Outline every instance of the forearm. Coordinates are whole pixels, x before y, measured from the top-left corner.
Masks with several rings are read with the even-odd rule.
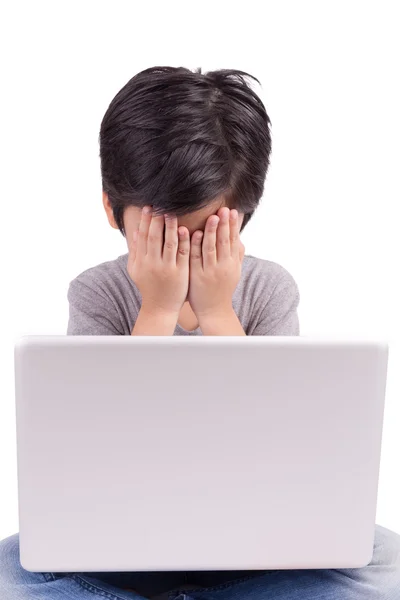
[[[200,327],[202,331],[203,335],[226,336],[245,336],[246,334],[233,308],[232,309],[219,313],[215,313],[198,318]]]
[[[153,310],[147,310],[142,307],[139,312],[138,316],[132,331],[131,335],[140,336],[154,335],[155,336],[172,336],[174,333],[178,318],[178,315],[174,313],[169,313]]]

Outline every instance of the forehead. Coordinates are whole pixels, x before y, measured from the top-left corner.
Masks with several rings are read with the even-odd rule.
[[[199,229],[203,231],[208,217],[214,214],[223,206],[225,206],[225,198],[218,198],[200,210],[178,217],[178,226],[184,226],[188,228],[190,235],[195,231]],[[141,209],[133,206],[129,206],[125,209],[124,216],[124,222],[126,227],[131,227],[136,228],[141,218]]]
[[[203,231],[207,220],[211,215],[216,214],[219,209],[223,206],[225,206],[225,199],[219,199],[212,202],[205,207],[195,212],[179,217],[178,218],[178,225],[187,227],[189,231],[190,235],[195,231],[199,229]]]

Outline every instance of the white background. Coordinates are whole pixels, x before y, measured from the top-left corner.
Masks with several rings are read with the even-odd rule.
[[[127,252],[123,236],[108,226],[101,202],[98,136],[101,118],[115,94],[136,72],[154,65],[243,69],[259,78],[263,88],[256,87],[272,120],[273,152],[262,205],[242,235],[247,253],[279,262],[295,276],[301,291],[301,334],[359,335],[389,339],[391,345],[377,522],[400,533],[399,426],[400,352],[398,215],[399,211],[400,117],[399,69],[400,43],[397,1],[273,2],[215,2],[198,5],[174,2],[142,3],[114,1],[110,2],[4,2],[0,40],[2,61],[1,122],[1,249],[0,498],[0,539],[18,531],[13,365],[13,342],[21,334],[65,334],[67,323],[67,289],[69,281],[85,269]]]

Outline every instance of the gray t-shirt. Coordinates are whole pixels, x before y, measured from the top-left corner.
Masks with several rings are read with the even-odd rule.
[[[128,253],[113,260],[102,263],[83,272],[70,282],[68,291],[69,317],[67,335],[131,335],[141,304],[141,294],[127,272]],[[297,310],[299,302],[299,290],[292,276],[279,264],[245,254],[243,261],[241,278],[234,293],[232,301],[233,307],[247,335],[299,335],[299,323]],[[202,335],[200,327],[190,332],[177,324],[173,335]]]

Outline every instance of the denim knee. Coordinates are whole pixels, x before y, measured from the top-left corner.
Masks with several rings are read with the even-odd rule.
[[[376,565],[392,567],[398,567],[400,572],[400,536],[399,534],[380,525],[376,525],[375,532],[374,553],[370,565]]]
[[[7,586],[19,584],[26,584],[41,583],[47,580],[43,573],[33,573],[25,570],[20,563],[19,542],[19,534],[17,533],[0,541],[0,590]]]

